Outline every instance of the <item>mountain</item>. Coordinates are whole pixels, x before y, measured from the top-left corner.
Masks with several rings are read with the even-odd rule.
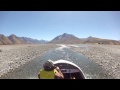
[[[9,41],[10,39],[13,43],[14,44],[26,44],[26,42],[20,39],[20,38],[13,34],[12,33],[9,37],[8,35]]]
[[[8,37],[3,35],[4,34],[0,34],[0,45],[4,45],[17,44],[45,44],[49,42],[45,40],[39,40],[26,37],[19,37],[13,34],[12,34],[9,36]]]
[[[116,45],[120,45],[120,41],[114,40],[113,40],[98,38],[90,36],[86,38],[79,38],[71,34],[63,33],[65,34],[60,35],[56,37],[52,40],[50,42],[45,40],[39,40],[26,37],[19,37],[13,34],[12,34],[9,36],[8,37],[3,35],[4,34],[0,34],[0,45],[4,45],[19,44],[45,44],[49,43],[56,44],[101,44]]]
[[[79,38],[71,34],[63,33],[65,34],[60,35],[56,37],[52,40],[51,39],[50,43],[57,44],[103,44],[116,45],[120,45],[120,42],[116,40],[111,40],[98,38],[90,36],[87,38]]]
[[[60,35],[56,37],[52,40],[51,39],[50,43],[59,44],[63,43],[64,44],[76,44],[83,43],[83,40],[82,40],[71,34],[63,33],[65,34]]]
[[[86,38],[84,41],[84,43],[99,44],[103,44],[116,45],[120,45],[120,42],[119,42],[116,40],[103,39],[90,36],[91,37]]]
[[[49,42],[45,40],[39,40],[26,37],[19,37],[20,39],[27,43],[34,44],[45,44]]]
[[[0,45],[2,45],[13,44],[11,40],[9,40],[9,38],[1,34],[0,35]]]

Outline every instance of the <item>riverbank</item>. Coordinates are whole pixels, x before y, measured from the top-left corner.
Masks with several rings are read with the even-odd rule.
[[[70,48],[74,51],[82,54],[93,61],[99,65],[107,71],[108,75],[110,75],[117,79],[120,79],[120,45],[90,45],[86,47],[72,47]]]
[[[50,50],[50,49],[58,47],[57,45],[53,44],[46,44],[36,45],[38,44],[34,45],[32,44],[29,44],[25,45],[0,45],[0,77],[5,74],[9,72],[11,70],[13,70],[26,63],[30,61],[35,59],[36,57],[40,56]]]

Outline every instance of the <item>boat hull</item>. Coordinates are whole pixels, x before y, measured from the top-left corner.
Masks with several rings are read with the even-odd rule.
[[[86,78],[83,72],[80,68],[81,67],[79,67],[75,64],[69,61],[65,60],[58,60],[54,62],[54,65],[59,67],[60,68],[62,73],[63,73],[65,79],[70,79],[74,77],[74,78],[79,79],[86,79]]]

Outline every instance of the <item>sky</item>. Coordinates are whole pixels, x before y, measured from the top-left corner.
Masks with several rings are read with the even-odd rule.
[[[86,38],[90,36],[101,38],[117,40],[120,40],[120,11],[0,11],[0,34],[4,34],[5,36],[9,36],[10,34],[14,34],[18,36],[23,36],[41,40],[42,39],[47,40],[51,40],[57,36],[62,34],[65,33],[72,34],[80,38]]]

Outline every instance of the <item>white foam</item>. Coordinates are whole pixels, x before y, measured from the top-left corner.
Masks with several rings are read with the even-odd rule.
[[[67,46],[75,47],[79,47],[81,46],[73,45],[69,45]]]
[[[70,48],[68,46],[61,44],[59,44],[61,47],[54,49],[56,50],[63,51],[64,48]]]
[[[92,79],[91,75],[85,73],[85,75],[86,79]]]

